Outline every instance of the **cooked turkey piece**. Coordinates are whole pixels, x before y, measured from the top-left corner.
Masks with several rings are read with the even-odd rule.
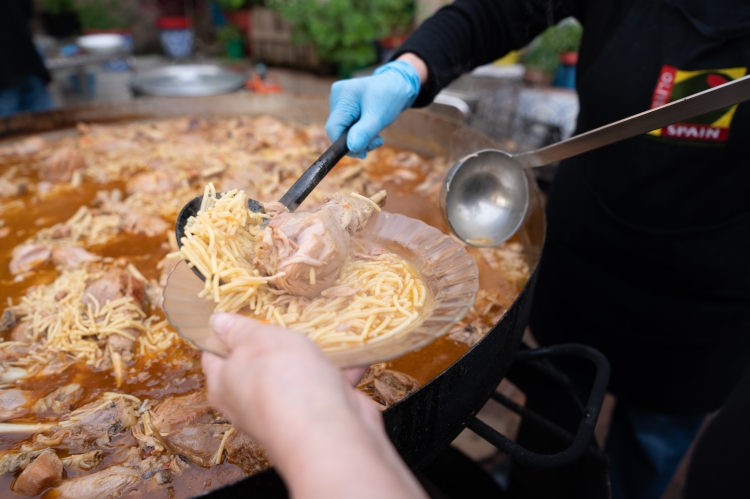
[[[80,399],[83,393],[81,385],[77,383],[72,383],[55,390],[36,402],[33,408],[33,410],[39,418],[47,418],[58,417],[69,412],[72,408]]]
[[[121,496],[126,489],[138,483],[141,477],[140,471],[123,466],[112,466],[94,473],[81,476],[64,481],[56,490],[60,493],[59,499],[109,499]]]
[[[17,196],[26,192],[27,186],[26,181],[20,181],[16,180],[12,181],[5,178],[0,178],[0,198],[5,197]]]
[[[55,265],[60,266],[73,267],[100,260],[100,257],[91,253],[83,248],[74,246],[53,246],[45,244],[21,244],[14,248],[9,266],[11,273],[16,274],[27,272],[47,263],[51,260]]]
[[[58,149],[42,162],[39,168],[39,179],[54,182],[71,182],[74,172],[85,167],[85,163],[79,152],[75,149],[65,146]]]
[[[156,171],[140,173],[136,175],[127,182],[126,191],[130,194],[139,192],[146,194],[160,194],[166,192],[172,191],[179,185],[176,180],[177,172],[167,172],[156,170]]]
[[[350,236],[362,230],[368,219],[385,201],[385,191],[380,191],[370,200],[364,197],[337,193],[318,209],[293,213],[283,212],[274,216],[262,233],[262,240],[256,248],[255,265],[268,275],[283,274],[273,281],[273,285],[290,294],[312,298],[333,285],[349,252]]]
[[[15,342],[28,343],[32,342],[33,336],[33,331],[31,326],[28,322],[24,322],[15,326],[11,331],[10,339]]]
[[[142,307],[144,302],[145,292],[145,285],[125,270],[117,268],[110,268],[103,276],[88,283],[84,292],[84,296],[83,300],[84,304],[90,304],[96,311],[96,306],[101,307],[110,302],[126,296],[132,297],[135,303]]]
[[[97,261],[102,258],[97,255],[93,254],[81,247],[67,246],[57,246],[52,249],[52,260],[55,265],[62,266],[77,266],[85,263]]]
[[[232,428],[209,405],[205,391],[200,391],[189,394],[171,397],[164,400],[151,414],[151,420],[154,430],[158,431],[160,435],[170,450],[196,465],[204,467],[210,467],[212,458],[218,451],[223,435]]]
[[[8,389],[0,391],[0,421],[5,421],[23,416],[27,414],[29,410],[26,406],[29,401],[31,395],[30,392],[18,389]]]
[[[20,155],[30,155],[37,154],[41,152],[46,149],[49,145],[46,140],[42,138],[37,136],[33,136],[16,145],[14,149],[15,152]]]
[[[404,373],[386,368],[387,363],[378,363],[370,366],[358,385],[357,388],[370,396],[379,406],[383,410],[395,404],[420,388],[420,383],[415,379]]]
[[[63,464],[54,451],[50,449],[46,449],[38,455],[34,461],[29,464],[17,478],[13,484],[12,489],[16,494],[29,497],[37,496],[49,488],[58,486],[62,483],[63,473]]]
[[[198,391],[191,394],[169,397],[159,404],[152,414],[151,421],[158,431],[163,434],[167,434],[171,432],[189,425],[206,424],[216,422],[217,418],[208,401],[206,391]]]
[[[0,316],[0,332],[8,331],[14,328],[18,322],[18,318],[15,311],[11,308],[8,308],[3,311],[2,316]]]
[[[205,389],[189,394],[169,397],[159,404],[151,413],[150,418],[152,430],[159,433],[159,440],[164,442],[168,452],[177,455],[195,465],[203,467],[210,467],[214,458],[219,450],[222,439],[232,428],[221,415],[210,407]],[[268,460],[263,450],[246,434],[233,430],[227,439],[225,449],[230,463],[237,464],[248,474],[258,472],[268,467]],[[170,479],[166,474],[156,477],[157,482]],[[223,457],[219,456],[220,463]]]
[[[26,468],[31,462],[34,459],[41,454],[44,450],[33,450],[29,451],[15,452],[13,451],[7,452],[0,456],[0,473],[15,473]]]
[[[125,270],[114,267],[108,270],[103,276],[88,283],[84,293],[83,304],[91,305],[94,310],[98,310],[109,302],[125,297],[131,297],[138,306],[143,308],[145,295],[145,284]],[[134,350],[134,341],[124,336],[118,335],[109,335],[107,339],[107,344],[113,351],[121,356],[123,360],[130,361]],[[139,331],[133,327],[125,330],[129,335],[135,337],[139,336]]]
[[[23,244],[13,248],[12,255],[9,265],[10,272],[15,275],[20,273],[27,272],[48,262],[52,256],[52,252],[48,246],[37,244]]]
[[[219,449],[224,434],[231,429],[231,425],[227,424],[196,424],[183,427],[164,436],[163,437],[169,446],[170,450],[176,454],[183,457],[195,465],[207,468],[211,466],[211,461]]]
[[[252,474],[257,473],[267,468],[271,464],[263,449],[258,446],[246,433],[236,430],[230,436],[227,440],[226,445],[227,458],[229,462],[238,466],[247,474]]]
[[[100,399],[86,405],[70,413],[68,420],[61,423],[59,427],[52,428],[48,433],[36,435],[35,440],[37,444],[46,446],[66,448],[75,452],[87,451],[93,448],[110,448],[112,438],[124,433],[137,423],[136,409],[129,400],[120,397],[110,400],[104,400]]]
[[[92,469],[99,465],[102,461],[103,455],[102,451],[98,450],[94,450],[81,454],[70,455],[62,460],[63,465],[67,467],[73,467],[85,471]]]

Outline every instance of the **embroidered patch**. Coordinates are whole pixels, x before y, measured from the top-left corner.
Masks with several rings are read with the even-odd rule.
[[[742,77],[747,73],[747,68],[734,68],[714,70],[682,71],[673,66],[663,65],[652,99],[651,108],[655,108],[726,83]],[[678,140],[723,142],[727,140],[732,120],[736,111],[737,105],[733,105],[719,110],[692,118],[684,122],[677,123],[648,133],[651,135]]]

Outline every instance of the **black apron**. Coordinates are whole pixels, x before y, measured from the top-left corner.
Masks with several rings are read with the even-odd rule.
[[[547,207],[548,229],[531,316],[531,330],[541,343],[580,342],[602,350],[612,363],[611,389],[622,401],[642,409],[668,413],[703,413],[718,409],[741,376],[750,359],[750,102],[647,134],[563,162],[552,185]],[[682,1],[636,0],[608,41],[586,68],[580,68],[578,85],[581,107],[577,132],[583,132],[741,76],[750,68],[750,2],[733,0]],[[587,379],[587,368],[574,364],[563,365],[579,382]]]

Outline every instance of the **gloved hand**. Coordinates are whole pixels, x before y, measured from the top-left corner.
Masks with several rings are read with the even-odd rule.
[[[364,158],[367,152],[383,145],[383,139],[377,135],[396,119],[401,112],[411,107],[421,88],[419,75],[414,67],[406,61],[393,61],[377,69],[372,76],[339,81],[333,84],[330,96],[330,104],[331,112],[325,127],[326,132],[331,141],[335,141],[345,129],[354,123],[348,134],[347,145],[353,157]]]

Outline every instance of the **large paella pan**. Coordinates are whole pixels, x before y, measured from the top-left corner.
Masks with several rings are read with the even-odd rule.
[[[212,181],[226,190],[239,186],[255,199],[276,199],[328,144],[322,126],[328,111],[327,100],[319,97],[233,95],[194,99],[148,99],[9,118],[0,123],[0,213],[2,301],[7,302],[3,317],[0,387],[0,496],[52,494],[67,497],[114,497],[126,492],[151,497],[187,497],[205,493],[273,495],[284,492],[263,451],[206,404],[198,353],[169,327],[161,309],[161,289],[174,262],[173,224],[179,208]],[[480,289],[474,309],[447,335],[425,347],[384,364],[372,366],[361,386],[383,409],[388,432],[407,463],[417,469],[427,463],[461,431],[465,419],[479,410],[508,368],[525,324],[545,225],[536,190],[528,217],[515,238],[497,249],[468,249],[480,268]],[[440,178],[453,161],[470,151],[493,146],[490,140],[467,127],[424,112],[407,112],[383,134],[388,145],[364,161],[346,158],[307,201],[311,207],[340,188],[371,194],[383,187],[389,192],[385,210],[415,217],[445,231],[436,203]]]

